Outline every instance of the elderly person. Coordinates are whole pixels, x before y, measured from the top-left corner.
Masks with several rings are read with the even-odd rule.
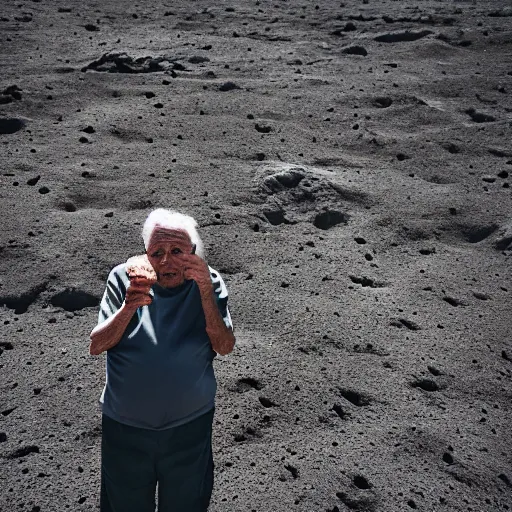
[[[147,217],[142,232],[146,253],[132,258],[111,270],[100,306],[98,324],[91,333],[90,355],[98,355],[106,350],[106,383],[100,399],[102,406],[101,485],[100,512],[154,512],[157,483],[159,512],[205,512],[208,508],[213,486],[212,426],[215,408],[216,381],[212,361],[217,354],[226,355],[232,351],[235,343],[230,313],[227,304],[228,292],[220,274],[205,262],[203,244],[196,230],[197,223],[191,216],[158,208]]]

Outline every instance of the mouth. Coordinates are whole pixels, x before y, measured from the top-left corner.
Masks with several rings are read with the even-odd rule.
[[[162,273],[162,277],[173,277],[177,275],[178,274],[169,272],[167,273]]]

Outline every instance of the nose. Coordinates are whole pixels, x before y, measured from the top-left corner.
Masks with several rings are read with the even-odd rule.
[[[173,263],[174,264],[179,264],[179,257],[171,252],[165,252],[161,260],[161,264]]]

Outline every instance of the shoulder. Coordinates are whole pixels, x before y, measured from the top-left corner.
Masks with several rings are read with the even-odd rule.
[[[227,288],[221,275],[218,271],[209,265],[208,266],[211,280],[214,286],[214,290],[222,296],[227,295]]]
[[[113,268],[112,269],[109,274],[109,277],[121,277],[127,276],[127,270],[126,272],[127,265],[126,261],[117,265]]]
[[[119,264],[112,268],[109,274],[108,278],[108,282],[113,285],[117,287],[122,289],[126,289],[127,285],[128,285],[129,281],[127,270],[127,263],[125,262],[120,264]]]
[[[219,272],[215,269],[209,265],[208,266],[210,273],[210,277],[214,280],[218,281],[222,281],[222,278]]]

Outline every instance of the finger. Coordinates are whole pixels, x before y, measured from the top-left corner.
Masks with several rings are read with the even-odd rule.
[[[201,259],[195,254],[185,254],[182,259],[187,263],[193,264],[198,262]]]
[[[141,289],[136,288],[132,288],[127,290],[127,295],[128,295],[133,298],[136,297],[145,296],[143,295],[148,295],[149,289],[139,288]]]
[[[130,304],[151,304],[152,301],[153,303],[153,299],[147,295],[139,295],[135,297],[127,297],[126,301]]]
[[[152,299],[150,296],[144,295],[138,295],[140,296],[130,297],[132,298],[128,297],[126,299],[126,303],[132,305],[148,305],[152,303]]]
[[[153,299],[149,296],[145,294],[137,294],[132,296],[127,296],[125,300],[126,300],[127,303],[132,304],[146,303],[149,299],[149,303],[151,303]]]
[[[156,281],[155,279],[151,279],[144,277],[135,277],[130,279],[130,284],[137,287],[141,286],[142,287],[147,286],[151,286]]]
[[[129,278],[134,278],[141,277],[148,278],[152,278],[157,274],[154,272],[146,271],[142,270],[137,270],[128,273]]]
[[[184,269],[191,269],[199,273],[209,273],[209,269],[205,266],[203,261],[202,260],[198,258],[199,259],[188,259],[185,263],[184,267],[186,268]]]
[[[149,276],[147,275],[140,274],[136,274],[134,275],[130,275],[129,277],[130,281],[135,280],[145,279],[149,279]]]
[[[141,291],[147,293],[153,287],[151,286],[155,283],[149,282],[139,282],[135,283],[130,283],[129,287],[127,288],[133,291]]]
[[[149,287],[140,288],[136,288],[130,287],[127,291],[127,296],[128,294],[131,298],[132,297],[143,295],[149,295],[151,288]]]

